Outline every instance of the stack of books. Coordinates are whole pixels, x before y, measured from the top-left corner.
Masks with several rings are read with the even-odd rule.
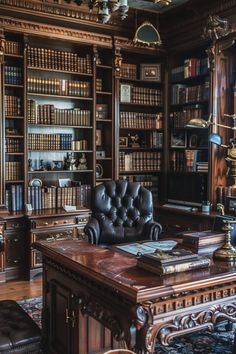
[[[189,232],[183,233],[182,238],[183,236],[182,246],[190,250],[194,253],[198,253],[200,255],[208,255],[212,254],[215,250],[219,248],[224,244],[225,238],[225,233],[208,230],[204,231],[198,232]]]
[[[162,251],[157,249],[154,254],[143,254],[139,259],[138,257],[137,266],[146,270],[150,271],[159,275],[163,275],[176,273],[181,272],[188,271],[201,268],[209,267],[210,263],[211,262],[209,258],[197,255],[193,253],[189,250],[180,248],[182,249],[174,249],[170,251]]]

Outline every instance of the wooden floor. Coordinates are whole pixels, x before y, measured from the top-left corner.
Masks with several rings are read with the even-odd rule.
[[[27,281],[23,281],[9,282],[1,284],[0,285],[0,300],[3,300],[7,299],[12,300],[16,300],[16,301],[34,297],[37,297],[42,295],[42,283],[41,279],[36,279],[38,280]]]

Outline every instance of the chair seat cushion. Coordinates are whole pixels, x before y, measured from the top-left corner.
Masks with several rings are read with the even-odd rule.
[[[33,351],[40,350],[41,335],[41,331],[37,325],[32,319],[15,301],[9,300],[0,301],[0,353],[29,353]]]

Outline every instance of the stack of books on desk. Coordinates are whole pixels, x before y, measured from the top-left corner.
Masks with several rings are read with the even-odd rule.
[[[225,238],[225,233],[208,230],[207,231],[195,232],[189,232],[183,233],[182,238],[183,236],[182,246],[190,250],[194,253],[196,253],[200,255],[211,255],[215,250],[219,248],[224,244]]]
[[[187,271],[202,268],[209,267],[210,263],[210,259],[206,257],[200,256],[191,252],[190,250],[182,249],[175,249],[170,251],[166,251],[156,250],[156,252],[152,254],[145,254],[138,258],[137,266],[157,274],[162,275],[175,273]]]

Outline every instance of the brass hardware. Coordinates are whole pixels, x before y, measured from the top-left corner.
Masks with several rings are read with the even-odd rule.
[[[67,224],[69,222],[66,220],[65,219],[64,224]]]
[[[56,221],[55,220],[54,225],[57,225],[58,223],[58,221]]]
[[[75,326],[75,322],[77,317],[75,315],[75,311],[73,310],[72,309],[71,316],[69,315],[69,311],[66,307],[66,322],[68,325],[70,320],[72,328],[76,327]]]
[[[213,254],[213,258],[216,259],[226,261],[235,261],[236,259],[236,250],[231,244],[231,230],[233,229],[231,225],[232,224],[236,224],[236,221],[228,220],[224,220],[225,224],[223,228],[221,229],[225,231],[225,241],[223,246],[216,250]]]
[[[13,240],[15,243],[19,242],[19,239],[18,238],[14,238]]]
[[[46,226],[48,226],[48,222],[46,222],[42,223]]]

